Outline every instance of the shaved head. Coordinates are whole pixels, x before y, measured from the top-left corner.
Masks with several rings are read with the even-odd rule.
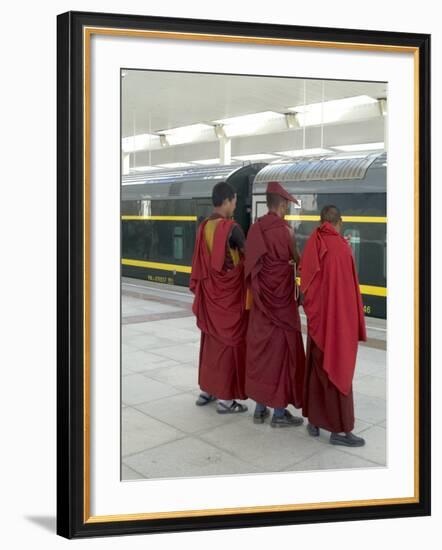
[[[321,211],[320,217],[321,219],[321,223],[328,222],[335,226],[340,222],[342,222],[341,214],[340,209],[333,205],[326,205]]]

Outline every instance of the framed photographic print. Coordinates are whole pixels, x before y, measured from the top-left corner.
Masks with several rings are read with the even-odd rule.
[[[57,532],[67,538],[430,515],[430,35],[78,12],[58,16],[58,383]]]

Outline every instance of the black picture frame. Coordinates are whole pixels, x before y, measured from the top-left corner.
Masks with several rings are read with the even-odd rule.
[[[212,529],[237,528],[323,522],[419,516],[430,515],[430,303],[430,35],[424,34],[260,24],[256,23],[75,12],[58,15],[57,28],[57,176],[58,186],[57,209],[57,269],[58,273],[57,354],[57,534],[69,538]],[[84,120],[83,52],[85,27],[105,27],[117,29],[131,29],[289,39],[335,43],[414,47],[419,60],[418,86],[419,90],[419,166],[418,170],[419,192],[419,290],[418,294],[419,314],[419,377],[418,381],[419,439],[418,497],[415,502],[405,503],[314,509],[223,514],[198,517],[171,517],[99,522],[89,521],[86,513],[88,496],[85,492],[85,465],[84,404],[87,397],[83,368],[85,343],[84,326],[85,289],[84,284],[84,232],[86,215],[83,198],[84,156]]]

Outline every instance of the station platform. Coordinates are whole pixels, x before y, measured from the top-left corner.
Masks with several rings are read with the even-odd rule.
[[[359,448],[336,447],[328,443],[329,432],[322,430],[319,438],[312,438],[306,433],[305,425],[296,428],[272,429],[268,421],[262,425],[253,424],[252,419],[255,403],[251,400],[245,401],[249,409],[246,413],[233,415],[218,415],[214,402],[201,408],[194,405],[199,392],[197,383],[200,337],[191,308],[193,298],[187,288],[123,278],[122,285],[122,480],[179,477],[192,477],[272,472],[384,467],[386,463],[386,322],[367,317],[368,341],[360,346],[353,387],[354,391],[356,423],[354,432],[365,438],[366,446]],[[290,407],[291,413],[300,415],[300,411]],[[305,316],[301,313],[304,334],[305,330]]]

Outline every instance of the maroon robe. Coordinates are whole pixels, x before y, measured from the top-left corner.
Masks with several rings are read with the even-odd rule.
[[[295,283],[293,266],[289,263],[293,258],[293,237],[286,222],[274,213],[268,213],[257,220],[251,227],[247,236],[245,274],[248,287],[252,293],[253,303],[250,311],[247,341],[246,393],[257,402],[276,408],[282,408],[292,403],[296,408],[302,407],[302,397],[305,359],[298,308],[294,295]]]
[[[342,237],[330,223],[325,222],[312,233],[305,246],[301,264],[301,289],[304,295],[303,304],[308,323],[307,371],[305,379],[303,414],[309,418],[310,423],[333,432],[350,432],[354,426],[354,416],[352,386],[358,345],[358,341],[366,339],[365,321],[357,274],[351,249],[346,239]]]
[[[205,226],[209,220],[205,220],[200,226],[198,230],[192,264],[192,271],[190,283],[190,289],[195,295],[192,309],[197,319],[197,325],[201,331],[201,341],[199,361],[199,385],[202,390],[221,399],[247,399],[244,389],[245,355],[245,339],[247,324],[247,314],[245,306],[244,261],[241,256],[236,266],[232,260],[228,243],[229,236],[235,223],[233,220],[221,219],[218,223],[213,236],[212,249],[210,254],[204,235]]]
[[[333,384],[329,379],[323,367],[323,353],[311,338],[308,336],[305,380],[303,402],[303,416],[309,419],[309,422],[313,425],[335,433],[344,432],[348,433],[352,431],[354,427],[354,406],[352,389],[347,396],[342,394]]]

